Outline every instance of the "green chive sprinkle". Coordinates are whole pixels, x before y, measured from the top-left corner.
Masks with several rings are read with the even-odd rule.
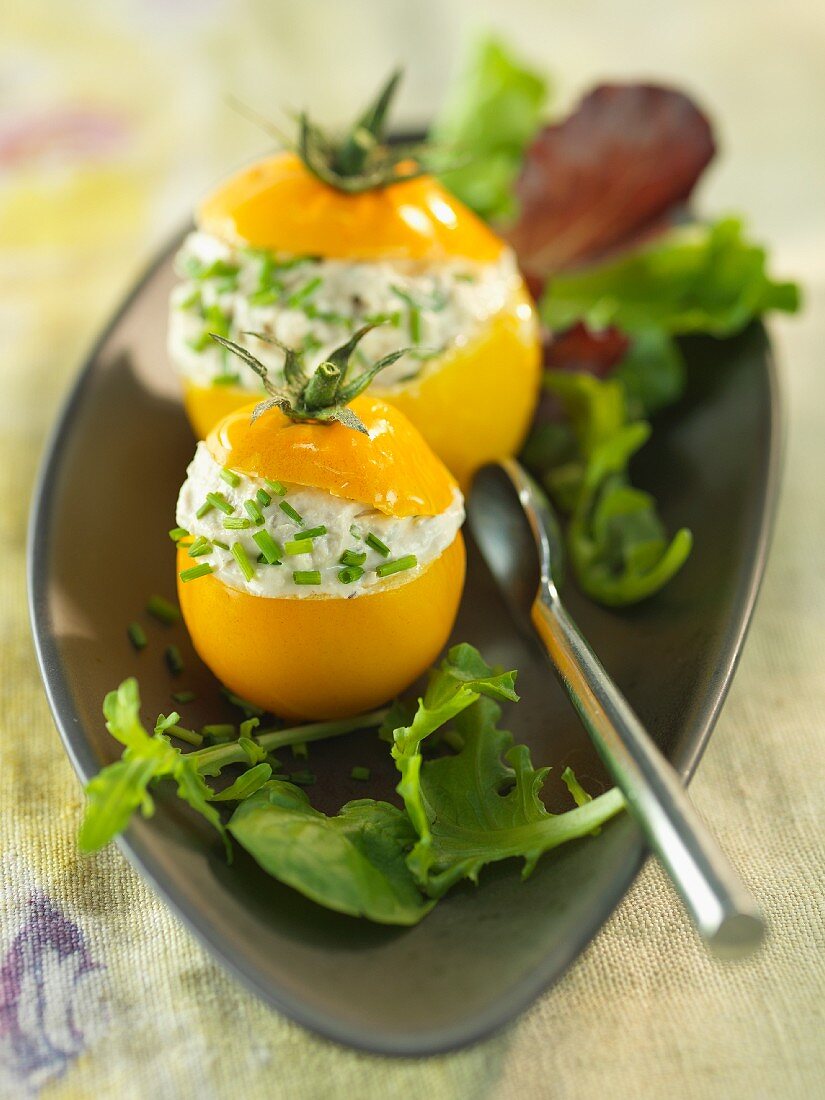
[[[302,538],[297,540],[291,540],[284,543],[284,553],[289,556],[295,556],[313,553],[314,546],[311,540]]]
[[[183,670],[183,661],[178,647],[174,645],[169,645],[164,652],[164,658],[170,673],[173,677],[179,675]]]
[[[221,692],[230,704],[242,710],[247,718],[259,718],[263,716],[264,710],[246,699],[234,693],[224,686],[221,686]]]
[[[244,503],[244,507],[253,522],[261,526],[264,522],[264,517],[256,502],[252,500],[246,500]]]
[[[268,565],[280,564],[283,553],[283,550],[266,530],[255,532],[252,537],[254,541],[261,551],[261,555]]]
[[[356,525],[352,524],[349,530],[351,536],[356,539],[360,541],[362,539],[362,535],[360,531]]]
[[[341,583],[346,584],[352,583],[359,579],[363,576],[364,570],[359,566],[353,565],[342,568],[338,573],[338,579]]]
[[[179,574],[181,581],[185,583],[213,573],[213,566],[206,561],[183,571]]]
[[[223,528],[229,530],[245,530],[251,527],[251,522],[248,518],[240,517],[228,517],[222,521]]]
[[[240,485],[241,479],[239,475],[233,471],[227,468],[222,468],[220,475],[221,479],[225,481],[229,485],[234,488]]]
[[[187,536],[190,533],[185,529],[181,527],[175,527],[168,532],[170,539],[176,543]]]
[[[196,518],[202,518],[212,511],[214,506],[207,500],[199,508],[196,513]]]
[[[304,526],[304,521],[302,516],[286,501],[282,501],[278,504],[280,509],[299,526]]]
[[[313,785],[316,781],[316,776],[312,773],[308,771],[300,771],[291,774],[289,777],[290,781],[295,784],[301,786],[308,786]]]
[[[408,315],[408,321],[410,336],[413,343],[417,344],[421,342],[422,331],[421,314],[419,308],[410,308]]]
[[[196,692],[189,690],[184,690],[182,691],[172,692],[171,697],[174,702],[180,705],[184,705],[195,701],[196,697]]]
[[[219,492],[209,492],[206,497],[207,502],[208,502],[228,516],[232,515],[234,510],[231,504],[228,502],[223,494]]]
[[[177,605],[161,596],[157,595],[151,595],[148,601],[146,608],[147,612],[159,621],[166,625],[170,625],[179,621],[181,616]]]
[[[127,632],[128,636],[135,650],[139,651],[145,648],[147,644],[147,637],[141,625],[137,622],[133,622],[128,625]]]
[[[370,532],[367,536],[365,541],[371,548],[384,557],[388,557],[390,553],[389,549],[374,533]]]
[[[188,556],[195,558],[201,556],[210,552],[211,548],[211,542],[204,536],[200,536],[191,545],[188,550]]]
[[[313,571],[293,571],[293,580],[296,585],[318,585],[322,584],[320,571],[315,570]]]
[[[261,507],[268,507],[271,503],[272,497],[263,489],[259,488],[256,492],[256,500]]]
[[[227,552],[229,551],[229,545],[223,541],[212,538],[212,545],[221,549]]]
[[[309,753],[307,742],[297,742],[291,746],[291,751],[293,758],[308,759]]]
[[[233,740],[236,735],[236,730],[234,725],[228,724],[218,724],[204,725],[201,729],[201,734],[206,738],[213,741],[226,741]]]
[[[254,575],[255,571],[254,567],[250,561],[242,544],[238,542],[234,542],[231,547],[231,552],[237,563],[245,579],[249,582]]]
[[[286,301],[287,308],[295,308],[299,306],[310,297],[318,288],[322,283],[322,278],[319,276],[310,280],[290,296]]]
[[[378,576],[383,578],[398,573],[408,570],[417,566],[417,556],[410,554],[389,562],[384,563],[377,567],[376,572]]]
[[[327,533],[327,529],[325,525],[321,525],[301,532],[300,539],[312,539],[323,536]]]
[[[212,385],[219,386],[231,386],[240,383],[240,376],[234,372],[223,372],[211,378]]]
[[[365,781],[369,780],[371,773],[369,768],[364,766],[353,766],[350,774],[352,779],[361,781]]]
[[[287,491],[284,485],[280,481],[264,478],[266,485],[278,496],[285,496]]]
[[[366,559],[366,552],[362,552],[354,550],[345,550],[339,560],[339,564],[346,566],[362,566]]]

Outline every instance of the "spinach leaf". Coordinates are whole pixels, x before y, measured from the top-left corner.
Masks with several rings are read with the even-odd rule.
[[[647,417],[677,402],[683,394],[686,380],[686,369],[683,356],[673,337],[662,329],[651,328],[641,330],[634,334],[627,351],[615,369],[613,377],[623,383],[628,414],[631,419]]]
[[[794,312],[799,308],[799,290],[793,283],[773,281],[766,271],[766,250],[744,239],[742,223],[734,217],[707,224],[697,223],[672,229],[652,244],[625,254],[621,258],[578,270],[557,274],[549,280],[540,303],[541,316],[550,329],[564,329],[581,320],[594,329],[615,325],[631,333],[653,328],[673,333],[704,332],[720,337],[740,331],[750,320],[771,309]]]
[[[387,803],[366,799],[348,802],[335,817],[329,817],[312,808],[304,791],[288,783],[273,779],[238,806],[229,823],[229,831],[265,871],[327,908],[386,924],[411,925],[417,923],[435,904],[422,896],[406,864],[406,854],[417,837],[406,814]]]
[[[466,877],[475,882],[483,865],[517,856],[524,860],[523,877],[529,876],[541,854],[570,840],[587,835],[619,811],[623,805],[622,795],[615,789],[562,815],[551,815],[539,797],[549,768],[533,769],[528,747],[514,744],[512,735],[496,726],[502,711],[492,699],[482,697],[455,718],[455,728],[464,742],[460,753],[425,762],[420,774],[420,800],[426,814],[427,829],[409,855],[408,863],[418,883],[433,897],[441,897],[455,882]]]
[[[547,100],[547,81],[515,59],[498,39],[486,36],[476,43],[448,94],[431,132],[432,141],[445,147],[460,163],[465,157],[467,162],[440,175],[444,185],[484,219],[499,220],[516,212],[513,185],[521,167],[524,150],[540,127]]]

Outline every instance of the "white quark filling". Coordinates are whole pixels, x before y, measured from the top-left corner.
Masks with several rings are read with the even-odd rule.
[[[191,559],[192,566],[208,562],[217,578],[229,586],[258,596],[289,598],[328,596],[351,598],[378,588],[404,584],[415,578],[451,545],[464,520],[463,498],[457,489],[449,509],[436,516],[389,517],[363,504],[339,498],[321,490],[285,484],[286,496],[277,496],[263,479],[240,475],[240,484],[231,487],[221,476],[222,468],[218,465],[203,442],[199,443],[178,498],[176,523],[190,533],[187,543],[200,536],[211,542],[210,552]],[[221,493],[232,508],[232,518],[249,518],[243,502],[255,499],[260,488],[272,497],[271,505],[261,508],[265,522],[242,530],[226,529],[223,524],[229,517],[217,507],[198,519],[197,514],[210,492]],[[326,526],[326,534],[311,540],[311,554],[283,555],[280,566],[257,562],[261,550],[252,535],[265,529],[280,546],[300,539],[301,531]],[[362,576],[348,585],[339,581],[340,558],[347,549],[366,554]],[[413,554],[418,561],[415,567],[382,579],[376,572],[377,566]],[[248,581],[231,551],[215,546],[213,539],[229,546],[239,541],[255,571]],[[293,571],[316,571],[321,575],[321,585],[301,585],[294,582]],[[370,532],[390,549],[385,557],[365,542]],[[279,506],[284,500],[303,518],[303,527],[290,518]]]
[[[480,265],[465,261],[451,261],[435,265],[409,261],[347,261],[277,257],[269,253],[235,248],[204,232],[189,234],[175,262],[183,281],[172,292],[168,345],[170,357],[184,377],[201,386],[224,381],[259,393],[262,385],[250,368],[210,340],[209,332],[217,332],[247,347],[277,375],[284,361],[280,350],[244,333],[261,331],[296,349],[304,349],[306,365],[313,367],[349,338],[354,329],[370,321],[384,320],[383,324],[365,337],[355,355],[355,364],[371,362],[402,347],[418,347],[381,372],[379,383],[382,388],[411,380],[425,368],[428,361],[471,340],[485,322],[507,305],[521,283],[513,253],[507,248],[498,262]]]

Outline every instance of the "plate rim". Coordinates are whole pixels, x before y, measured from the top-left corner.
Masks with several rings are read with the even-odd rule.
[[[122,854],[215,961],[234,975],[245,988],[304,1028],[333,1042],[371,1054],[391,1057],[436,1056],[479,1043],[521,1015],[545,991],[565,974],[612,915],[632,884],[649,854],[640,838],[636,852],[617,869],[605,891],[606,911],[593,909],[591,919],[581,923],[579,936],[571,938],[507,996],[495,998],[487,1011],[449,1029],[416,1033],[409,1041],[400,1035],[387,1040],[365,1036],[362,1028],[328,1016],[281,989],[273,990],[225,941],[221,933],[198,922],[196,906],[190,904],[168,873],[162,872],[146,854],[144,838],[151,823],[138,818],[116,842]],[[39,672],[55,726],[77,777],[84,784],[99,770],[81,722],[72,702],[71,690],[60,660],[48,608],[48,589],[51,531],[56,479],[52,476],[70,437],[74,420],[103,347],[144,287],[169,258],[191,227],[191,221],[154,254],[92,343],[62,401],[54,426],[46,437],[32,491],[26,539],[27,583],[29,618]],[[713,671],[707,692],[710,702],[690,749],[674,766],[685,784],[690,782],[705,750],[731,686],[753,618],[766,567],[776,518],[786,437],[784,400],[773,349],[766,333],[763,352],[768,390],[766,457],[764,503],[754,546],[753,566],[734,621],[728,625],[731,638],[727,659]]]

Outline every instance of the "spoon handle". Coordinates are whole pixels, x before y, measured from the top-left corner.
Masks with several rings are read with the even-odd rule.
[[[703,938],[717,954],[739,957],[757,948],[766,930],[755,901],[695,811],[677,775],[652,742],[648,734],[554,593],[542,591],[533,606],[532,619],[551,659],[608,772],[624,795],[629,812],[641,827],[648,842],[668,872]]]

